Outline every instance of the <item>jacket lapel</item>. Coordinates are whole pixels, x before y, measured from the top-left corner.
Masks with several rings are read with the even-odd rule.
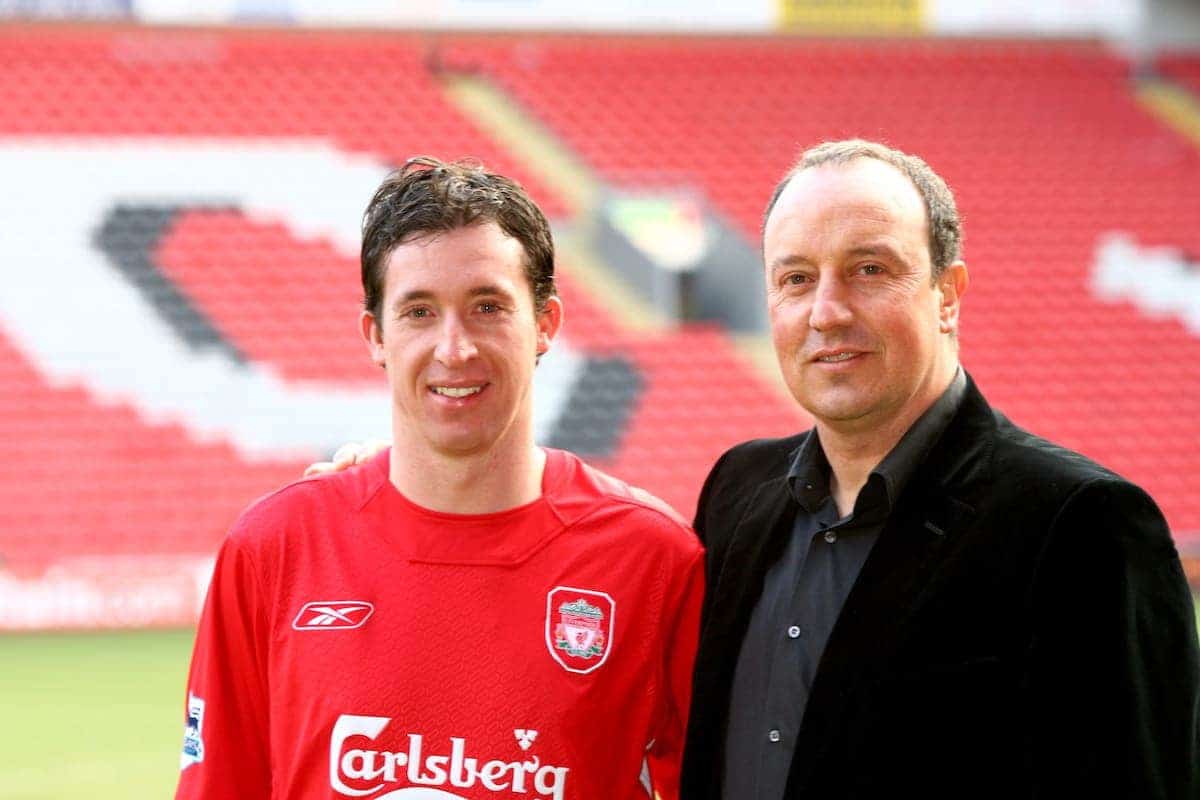
[[[779,557],[792,529],[797,506],[787,489],[786,477],[779,477],[760,484],[733,532],[720,572],[711,588],[710,613],[701,636],[706,648],[705,658],[698,662],[698,675],[704,674],[712,683],[707,684],[728,696],[734,669],[751,614],[758,599],[767,570]]]

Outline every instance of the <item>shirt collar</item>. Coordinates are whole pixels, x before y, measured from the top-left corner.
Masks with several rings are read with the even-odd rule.
[[[577,493],[571,480],[578,474],[580,465],[574,457],[560,450],[544,447],[547,456],[540,496],[522,506],[484,514],[457,514],[424,508],[403,495],[389,479],[389,451],[385,450],[372,461],[377,486],[359,510],[362,529],[372,537],[381,536],[413,563],[485,566],[513,566],[523,563],[566,529],[569,521],[560,513],[559,502],[572,500]]]
[[[947,389],[917,420],[871,473],[856,502],[856,513],[864,502],[874,505],[885,502],[888,510],[895,505],[901,493],[921,462],[942,434],[958,410],[965,394],[967,382],[964,372],[960,366]],[[812,513],[829,493],[829,464],[821,447],[817,430],[813,427],[804,438],[791,463],[787,477],[792,495],[807,512]],[[881,497],[877,487],[881,482],[886,494]]]
[[[830,468],[820,444],[817,431],[815,427],[808,431],[801,443],[791,464],[787,477],[790,491],[799,504],[810,514],[814,513],[824,498],[829,496],[828,479]]]
[[[940,437],[960,407],[966,388],[966,377],[960,366],[950,384],[939,398],[909,429],[873,472],[881,475],[886,486],[889,506],[894,506],[905,486],[927,454]]]

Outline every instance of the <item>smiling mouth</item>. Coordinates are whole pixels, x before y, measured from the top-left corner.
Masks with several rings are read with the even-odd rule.
[[[843,362],[858,357],[862,353],[854,352],[844,352],[835,354],[821,356],[815,359],[817,362],[824,363],[834,363]]]
[[[432,386],[431,389],[437,395],[453,398],[463,398],[482,392],[483,386],[461,387]]]

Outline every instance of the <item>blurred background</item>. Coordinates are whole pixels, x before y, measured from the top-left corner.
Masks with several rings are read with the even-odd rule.
[[[358,231],[362,210],[381,177],[413,154],[474,158],[523,182],[554,223],[567,328],[537,374],[539,440],[574,451],[690,514],[707,469],[724,448],[745,438],[788,434],[808,425],[780,385],[765,332],[757,227],[771,189],[804,147],[832,138],[866,136],[921,155],[951,183],[964,218],[971,280],[961,335],[963,362],[991,401],[1019,424],[1095,458],[1148,489],[1165,512],[1195,588],[1200,574],[1200,4],[1186,0],[633,0],[589,4],[572,0],[222,0],[0,0],[0,575],[0,798],[155,798],[173,793],[191,637],[216,549],[238,511],[348,440],[388,435],[388,399],[358,337]]]

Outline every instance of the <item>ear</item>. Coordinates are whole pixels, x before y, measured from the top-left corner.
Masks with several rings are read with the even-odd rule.
[[[561,300],[556,296],[551,296],[546,302],[544,309],[537,314],[537,355],[541,356],[549,350],[552,343],[562,327],[564,314]]]
[[[969,282],[967,267],[963,261],[956,261],[947,267],[937,281],[940,296],[939,309],[939,332],[954,335],[958,332],[959,317],[962,297],[966,292]]]
[[[386,361],[381,328],[377,323],[375,315],[367,310],[363,310],[360,315],[360,331],[368,350],[371,359],[377,366],[386,367]]]

